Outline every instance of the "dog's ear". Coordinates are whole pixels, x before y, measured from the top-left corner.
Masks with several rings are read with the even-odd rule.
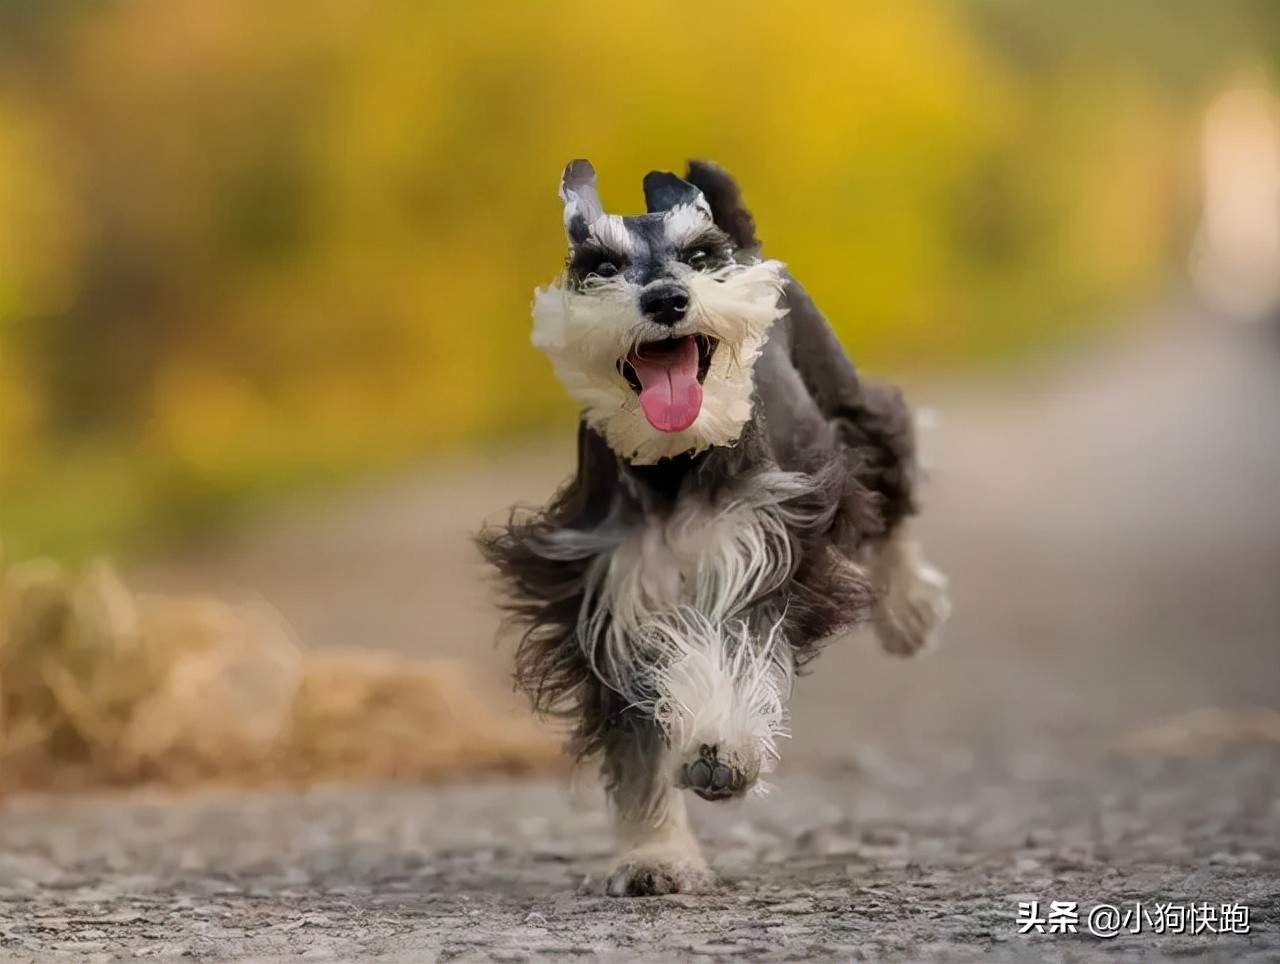
[[[653,171],[645,176],[643,183],[647,212],[656,213],[667,211],[681,205],[687,205],[700,209],[710,218],[711,210],[701,191],[694,185],[670,172]]]
[[[564,203],[564,223],[569,239],[576,244],[586,239],[589,226],[604,215],[603,209],[597,192],[595,170],[588,160],[579,159],[569,162],[564,171],[558,193]]]
[[[728,172],[713,162],[701,160],[690,160],[685,180],[700,190],[708,201],[715,224],[728,235],[739,249],[759,249],[760,243],[755,234],[755,222],[750,212],[743,204],[738,184]]]

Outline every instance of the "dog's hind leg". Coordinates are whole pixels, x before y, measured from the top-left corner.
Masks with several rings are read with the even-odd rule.
[[[912,531],[912,521],[917,509],[917,467],[914,422],[911,410],[896,388],[861,381],[830,326],[801,286],[793,280],[787,289],[792,339],[792,360],[818,408],[831,420],[855,460],[857,481],[876,496],[879,511],[856,519],[861,537],[870,541],[863,552],[878,600],[873,613],[874,627],[885,650],[897,655],[910,655],[928,646],[950,610],[945,576],[928,564]]]
[[[909,519],[902,519],[887,536],[869,546],[869,570],[877,598],[873,614],[873,627],[884,649],[896,655],[909,656],[931,644],[936,630],[950,614],[946,577],[925,560],[919,542],[913,536]]]
[[[641,896],[705,892],[716,883],[688,824],[683,794],[674,786],[667,762],[667,750],[657,727],[651,721],[633,717],[606,736],[603,768],[613,813],[619,852],[607,879],[606,890],[610,896]]]

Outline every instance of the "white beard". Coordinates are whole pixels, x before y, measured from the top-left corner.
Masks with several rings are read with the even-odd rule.
[[[731,265],[714,273],[691,272],[685,279],[691,304],[684,320],[669,331],[672,336],[700,333],[720,341],[703,384],[703,405],[694,423],[682,432],[666,433],[654,428],[644,416],[638,397],[616,367],[635,344],[639,332],[654,328],[638,311],[632,285],[616,280],[592,282],[580,292],[567,288],[562,277],[534,293],[532,344],[547,355],[569,394],[583,406],[583,418],[604,437],[614,453],[636,465],[652,464],[667,457],[736,443],[752,413],[753,369],[773,323],[786,312],[779,302],[784,266],[779,261],[765,260],[748,265]]]

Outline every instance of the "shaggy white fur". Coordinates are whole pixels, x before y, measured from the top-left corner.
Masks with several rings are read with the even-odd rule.
[[[602,434],[616,454],[636,464],[652,464],[663,458],[736,442],[751,416],[752,371],[772,324],[784,313],[778,298],[784,282],[782,263],[764,259],[748,265],[732,264],[718,271],[701,273],[687,267],[681,279],[689,289],[690,305],[682,324],[669,328],[651,323],[638,310],[635,287],[621,278],[593,279],[579,291],[567,286],[563,276],[534,294],[532,344],[549,357],[556,373],[572,397],[582,405],[585,421]],[[618,369],[618,362],[640,341],[702,333],[720,341],[703,384],[704,401],[696,421],[685,431],[666,434],[652,427],[644,415],[637,396]]]
[[[779,756],[775,740],[789,735],[787,704],[795,672],[787,643],[778,638],[776,625],[760,635],[741,619],[717,626],[693,609],[684,608],[670,618],[655,620],[649,637],[663,655],[651,711],[666,735],[676,767],[696,759],[702,745],[717,745],[720,760],[754,775],[771,771]]]
[[[668,236],[676,246],[692,241],[705,231],[708,224],[712,222],[712,214],[706,199],[700,195],[694,203],[677,205],[666,213],[666,231]]]
[[[683,497],[669,516],[653,516],[641,527],[608,527],[592,533],[565,530],[553,539],[565,557],[597,555],[587,581],[597,604],[584,610],[577,637],[601,679],[636,705],[651,709],[666,733],[675,768],[695,757],[702,743],[719,745],[721,756],[749,773],[768,772],[777,756],[776,738],[786,735],[786,705],[793,677],[791,652],[775,625],[745,618],[753,602],[777,588],[793,568],[790,531],[803,522],[790,504],[815,483],[805,474],[771,470],[751,473],[714,504],[703,497]]]
[[[631,234],[626,229],[623,217],[619,215],[606,214],[599,217],[589,228],[590,234],[607,250],[626,255],[632,251],[633,245]]]

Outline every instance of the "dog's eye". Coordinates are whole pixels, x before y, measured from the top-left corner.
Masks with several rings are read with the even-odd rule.
[[[695,270],[700,271],[706,269],[711,265],[712,259],[711,255],[705,250],[701,249],[696,249],[686,254],[684,258],[685,263]]]
[[[568,268],[579,284],[591,280],[609,280],[621,275],[627,266],[626,255],[592,245],[588,245],[571,251],[568,261]]]

